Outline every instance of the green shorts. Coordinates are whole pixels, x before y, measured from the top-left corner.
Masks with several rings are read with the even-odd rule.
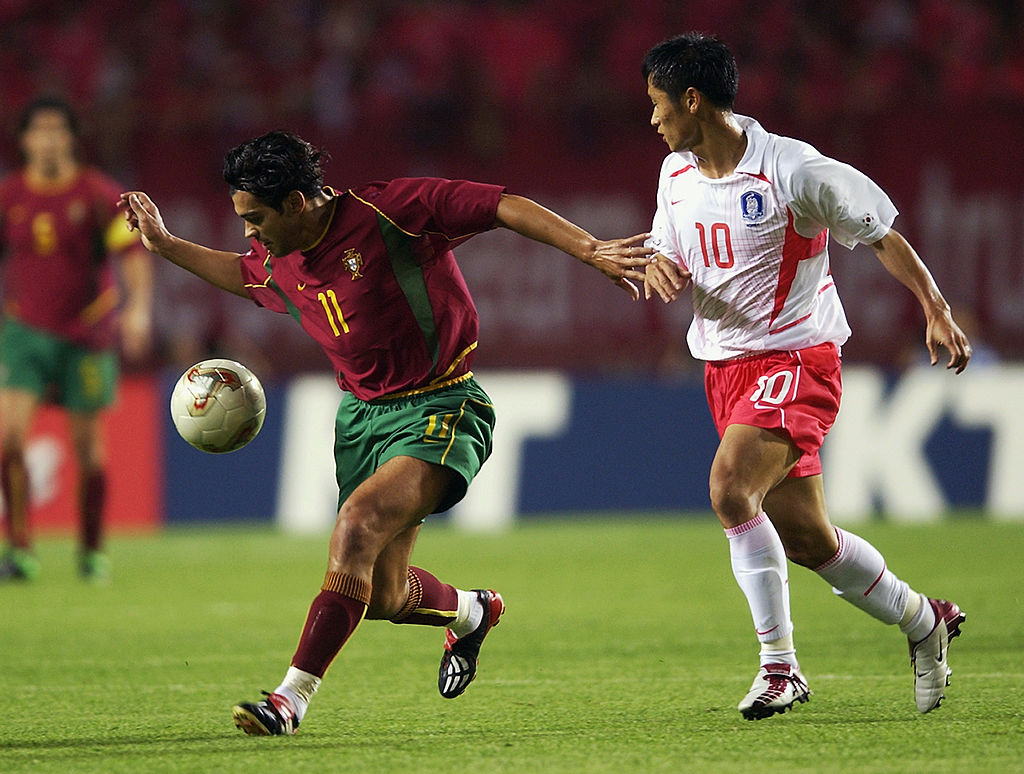
[[[93,350],[64,340],[45,331],[27,326],[15,320],[6,319],[0,334],[0,387],[26,390],[44,400],[74,411],[92,412],[111,405],[115,398],[119,372],[117,354],[108,350]]]
[[[339,406],[335,428],[335,451],[336,473],[339,490],[339,508],[354,490],[388,459],[399,456],[408,456],[447,467],[457,473],[458,477],[435,512],[441,512],[452,507],[464,497],[469,485],[491,452],[495,413],[489,397],[473,378],[430,392],[403,398],[362,401],[346,392]]]

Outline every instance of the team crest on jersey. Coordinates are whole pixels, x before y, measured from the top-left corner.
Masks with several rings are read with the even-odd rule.
[[[353,248],[348,248],[345,252],[343,260],[345,266],[350,273],[353,280],[363,277],[360,271],[363,266],[364,262],[360,253]]]
[[[751,190],[743,193],[740,197],[741,212],[743,220],[750,224],[757,223],[765,219],[766,214],[763,195],[755,191]]]

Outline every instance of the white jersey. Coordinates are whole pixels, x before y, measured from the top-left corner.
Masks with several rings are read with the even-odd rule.
[[[874,181],[848,165],[824,156],[806,143],[766,132],[754,119],[736,116],[747,137],[747,149],[733,173],[722,179],[706,178],[697,168],[697,160],[691,152],[671,153],[664,161],[660,175],[657,209],[648,245],[691,272],[694,316],[686,339],[694,358],[718,361],[765,352],[800,349],[827,342],[841,346],[851,333],[830,272],[827,245],[830,230],[834,239],[851,250],[858,243],[873,243],[886,235],[898,211]]]

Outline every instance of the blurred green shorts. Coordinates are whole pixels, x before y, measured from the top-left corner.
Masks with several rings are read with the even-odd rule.
[[[107,350],[92,350],[7,318],[0,333],[0,387],[27,391],[46,401],[74,411],[93,412],[108,406],[114,402],[119,373],[118,360],[115,352]]]

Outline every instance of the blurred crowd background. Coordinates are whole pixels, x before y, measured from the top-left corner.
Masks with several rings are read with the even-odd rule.
[[[866,172],[888,190],[902,213],[896,226],[911,238],[972,331],[993,358],[1024,358],[1024,156],[1024,3],[993,0],[715,0],[711,2],[630,0],[361,0],[332,2],[261,0],[97,0],[87,3],[46,0],[0,0],[0,118],[11,131],[22,106],[39,93],[67,95],[79,109],[85,129],[84,155],[120,182],[152,193],[174,231],[220,248],[246,248],[219,175],[223,153],[244,139],[274,128],[290,128],[332,152],[327,181],[338,188],[372,179],[423,174],[494,181],[544,202],[605,239],[648,229],[664,146],[649,125],[650,104],[638,70],[645,50],[666,37],[692,29],[717,33],[734,49],[741,73],[737,111],[757,118],[770,131],[796,136]],[[478,367],[561,367],[579,373],[686,373],[693,368],[681,346],[688,315],[686,305],[633,304],[600,276],[506,234],[486,234],[456,251],[483,317]],[[277,373],[327,367],[287,316],[276,316],[206,287],[174,268],[160,267],[158,297],[159,340],[149,367],[176,365],[213,352],[243,359]],[[923,335],[915,302],[867,253],[832,246],[834,270],[854,331],[846,357],[896,367],[921,358]],[[0,171],[18,165],[17,149],[9,130],[0,151]]]

